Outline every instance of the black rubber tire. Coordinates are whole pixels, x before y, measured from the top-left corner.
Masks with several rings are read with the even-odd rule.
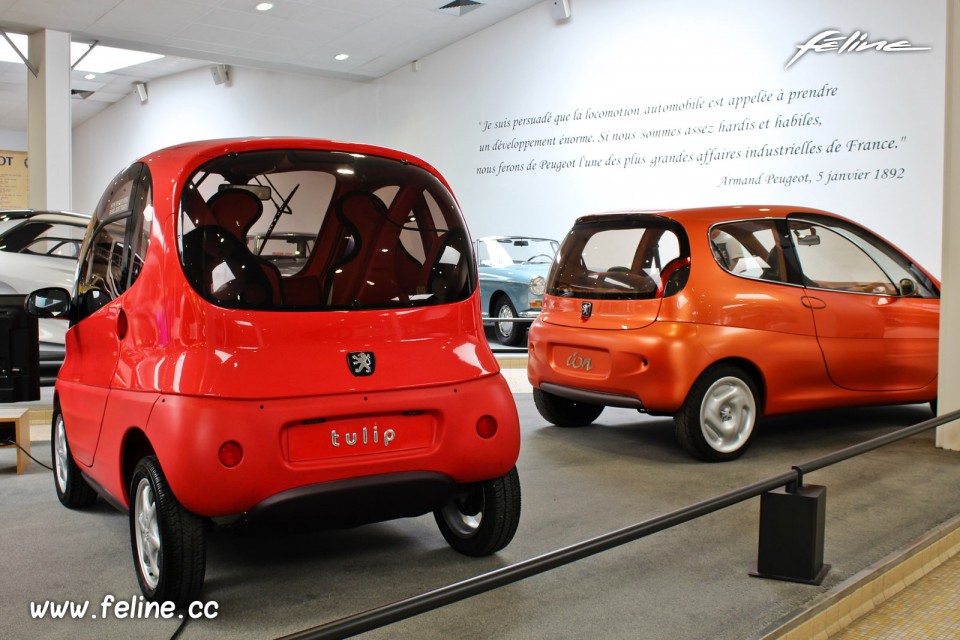
[[[751,442],[759,413],[760,402],[756,384],[750,375],[735,365],[720,364],[707,369],[693,384],[682,407],[674,416],[676,438],[681,446],[697,459],[708,462],[721,462],[736,459],[743,454]],[[727,443],[717,442],[724,435],[718,435],[716,414],[730,415],[729,419],[718,420],[722,422],[740,422],[743,426],[737,428],[732,442]],[[714,411],[704,405],[708,400],[708,394],[727,395],[731,400],[718,403],[720,408]],[[701,419],[704,411],[715,414],[713,419]]]
[[[599,417],[605,406],[579,402],[565,398],[534,388],[533,395],[535,405],[542,417],[552,424],[561,427],[580,427],[589,425]]]
[[[525,341],[528,328],[525,323],[515,322],[508,323],[494,323],[494,334],[500,344],[507,346],[521,346]],[[493,318],[506,317],[517,318],[517,311],[507,295],[499,295],[496,299],[493,306]],[[501,316],[504,310],[508,312],[508,316]]]
[[[201,518],[183,508],[174,495],[155,456],[148,456],[139,461],[134,471],[130,486],[130,503],[129,518],[131,542],[135,571],[144,597],[150,601],[172,601],[179,610],[199,598],[204,578],[206,554],[205,539],[205,523]],[[143,515],[141,532],[149,532],[159,539],[158,549],[152,558],[155,575],[146,576],[138,537],[138,519]],[[155,522],[150,519],[148,513],[153,513]],[[145,506],[153,508],[141,509],[141,500]]]
[[[59,501],[65,506],[72,509],[77,509],[87,507],[93,504],[97,498],[97,492],[86,482],[72,456],[61,411],[57,405],[53,415],[51,430],[51,454],[54,468],[53,473],[55,487]]]
[[[506,474],[498,478],[464,486],[459,494],[445,506],[435,511],[434,516],[443,537],[452,548],[462,554],[475,557],[490,555],[506,547],[513,538],[518,527],[521,509],[521,490],[517,471],[515,466]],[[479,515],[479,523],[474,519]]]

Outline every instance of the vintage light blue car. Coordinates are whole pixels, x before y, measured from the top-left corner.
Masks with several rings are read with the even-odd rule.
[[[482,310],[483,318],[535,318],[541,310],[546,277],[558,248],[558,241],[549,239],[514,236],[490,236],[476,239]],[[501,344],[515,346],[523,344],[530,322],[496,322],[494,326],[494,334]]]

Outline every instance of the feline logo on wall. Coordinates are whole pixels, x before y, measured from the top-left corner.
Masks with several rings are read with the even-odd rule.
[[[810,51],[817,53],[833,52],[837,54],[850,53],[857,53],[867,51],[874,51],[890,53],[897,53],[913,51],[929,51],[932,47],[924,46],[916,46],[906,40],[889,41],[885,40],[869,41],[869,34],[858,30],[849,35],[844,35],[841,31],[831,29],[823,31],[813,36],[804,43],[797,45],[797,52],[786,65],[784,69],[788,68],[802,56]]]

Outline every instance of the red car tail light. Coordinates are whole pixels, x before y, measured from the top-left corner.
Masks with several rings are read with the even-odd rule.
[[[489,415],[485,415],[478,419],[476,426],[477,433],[481,438],[488,439],[492,438],[496,433],[498,429],[498,425],[496,419]]]
[[[243,450],[239,443],[232,441],[227,441],[222,444],[218,452],[218,457],[221,463],[226,467],[231,468],[237,466],[241,461],[243,457]]]

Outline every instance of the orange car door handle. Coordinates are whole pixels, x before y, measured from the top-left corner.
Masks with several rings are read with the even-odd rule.
[[[826,307],[826,303],[822,300],[818,298],[807,296],[803,296],[801,299],[802,304],[806,307],[812,309],[822,309]]]

